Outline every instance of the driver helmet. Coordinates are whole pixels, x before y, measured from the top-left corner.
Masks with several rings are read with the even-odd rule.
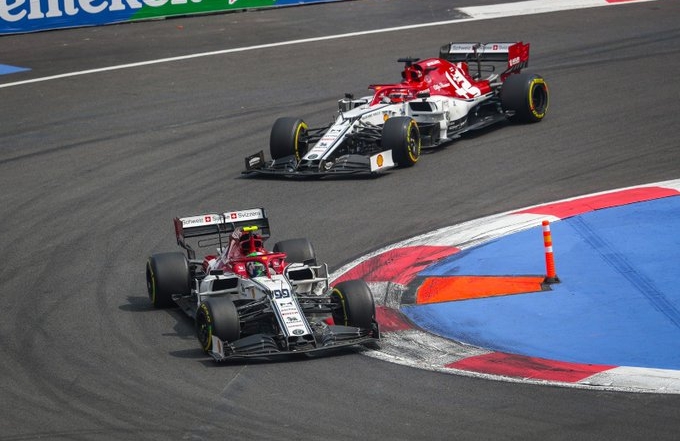
[[[255,261],[250,261],[252,262],[247,262],[246,267],[248,273],[250,277],[258,277],[266,275],[266,269],[263,263]]]

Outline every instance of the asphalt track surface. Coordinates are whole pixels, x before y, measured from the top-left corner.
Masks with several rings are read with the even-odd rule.
[[[678,178],[680,89],[673,75],[680,69],[680,4],[661,1],[402,30],[161,63],[0,88],[0,186],[3,309],[0,313],[0,439],[493,439],[675,439],[680,425],[680,398],[676,395],[585,390],[495,381],[426,371],[389,363],[351,351],[309,360],[214,365],[198,350],[191,323],[176,311],[155,311],[148,306],[142,269],[148,253],[174,249],[171,217],[224,209],[264,206],[269,210],[275,239],[308,236],[314,243],[318,254],[335,269],[363,254],[417,234],[501,212],[583,194]],[[544,75],[551,87],[551,112],[540,125],[499,127],[424,156],[416,166],[377,179],[306,182],[250,180],[239,177],[244,156],[266,146],[271,123],[277,116],[300,115],[311,123],[327,122],[343,92],[364,93],[367,84],[398,79],[399,56],[432,56],[444,41],[511,40],[532,42],[531,70]],[[260,44],[457,18],[455,7],[482,4],[441,1],[374,0],[5,37],[0,38],[0,64],[31,69],[0,76],[0,85],[70,72]]]

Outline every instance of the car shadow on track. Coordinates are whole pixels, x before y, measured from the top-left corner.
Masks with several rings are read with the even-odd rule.
[[[336,358],[350,356],[367,350],[367,348],[359,347],[343,347],[341,348],[335,348],[315,354],[302,353],[294,354],[287,353],[270,356],[261,356],[249,358],[236,358],[219,362],[215,362],[211,357],[203,352],[198,348],[195,352],[191,350],[176,351],[169,354],[181,358],[201,358],[200,363],[207,367],[232,366],[261,365],[286,364],[292,363],[309,362],[313,360],[325,358]]]
[[[299,176],[289,177],[278,175],[249,175],[241,174],[234,179],[271,181],[309,182],[318,181],[334,181],[357,180],[371,180],[376,179],[389,174],[391,170],[384,173],[378,174],[368,174],[364,173],[358,174],[329,175],[317,176]]]
[[[155,309],[147,297],[137,296],[127,296],[128,304],[123,304],[119,306],[120,310],[128,312],[145,312],[155,310]]]

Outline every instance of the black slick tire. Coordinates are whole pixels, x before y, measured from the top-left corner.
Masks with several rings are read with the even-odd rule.
[[[273,159],[275,160],[290,156],[294,156],[296,161],[300,160],[308,150],[307,133],[308,126],[304,121],[298,118],[290,117],[283,117],[277,119],[272,127],[270,135],[270,153]]]
[[[195,319],[196,333],[202,349],[206,352],[212,350],[212,337],[214,336],[223,341],[232,342],[240,338],[240,325],[238,312],[234,303],[230,299],[222,297],[213,297],[205,300],[201,302],[197,310]]]
[[[153,254],[148,260],[146,266],[146,278],[148,295],[150,300],[154,307],[159,308],[167,308],[176,305],[172,299],[172,294],[183,295],[189,295],[191,287],[191,279],[189,267],[186,256],[180,252]]]
[[[336,325],[353,326],[363,328],[371,328],[375,320],[375,303],[371,292],[367,284],[362,280],[349,280],[337,284],[333,289],[330,295],[332,302],[339,306],[333,311],[333,320]]]
[[[391,150],[393,159],[396,164],[401,167],[409,167],[414,165],[419,159],[421,150],[421,138],[419,129],[415,119],[408,117],[392,117],[387,120],[384,125],[382,131],[382,139],[381,143],[383,150]]]
[[[290,239],[278,242],[273,246],[273,252],[281,252],[287,255],[286,261],[290,263],[302,263],[308,265],[316,265],[317,263],[315,251],[310,241],[305,238],[299,238],[295,239]]]
[[[511,75],[506,79],[502,87],[500,96],[502,108],[506,111],[510,111],[515,113],[510,118],[511,121],[521,123],[531,123],[541,121],[545,116],[547,112],[549,104],[549,93],[547,83],[540,75],[525,72]]]

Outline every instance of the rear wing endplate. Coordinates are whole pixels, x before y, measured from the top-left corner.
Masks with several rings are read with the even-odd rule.
[[[452,42],[441,47],[439,57],[451,62],[507,62],[508,70],[517,70],[528,66],[529,54],[529,43],[525,44],[522,42],[491,42],[487,43],[471,42]]]
[[[240,227],[251,226],[257,226],[260,233],[264,240],[270,236],[270,229],[268,219],[264,208],[253,208],[244,210],[219,213],[210,213],[180,218],[175,216],[174,221],[175,232],[178,245],[184,248],[191,254],[193,254],[192,248],[186,243],[186,239],[197,237],[218,235],[216,236],[228,235]]]

